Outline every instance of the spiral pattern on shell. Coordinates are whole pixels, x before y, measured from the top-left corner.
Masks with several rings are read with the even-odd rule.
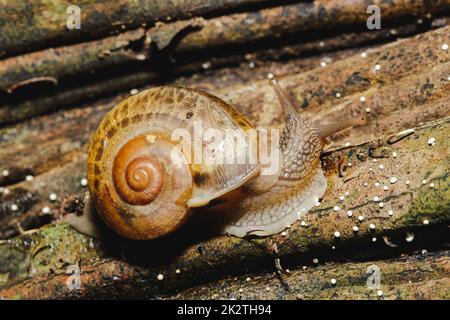
[[[124,202],[134,205],[146,205],[153,201],[160,193],[164,182],[164,169],[156,160],[149,156],[141,156],[135,157],[135,154],[129,152],[129,143],[134,144],[133,139],[120,150],[115,159],[113,170],[113,178],[115,189]]]

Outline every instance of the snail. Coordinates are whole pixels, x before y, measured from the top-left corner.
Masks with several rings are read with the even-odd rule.
[[[271,84],[282,106],[285,123],[278,142],[273,142],[279,149],[278,165],[274,171],[267,163],[256,162],[232,163],[195,163],[177,141],[173,141],[173,132],[181,128],[194,135],[195,123],[200,120],[205,129],[232,130],[247,138],[253,127],[245,117],[224,101],[210,94],[194,89],[165,86],[149,89],[122,101],[105,116],[91,140],[87,163],[87,173],[90,201],[86,207],[90,212],[95,211],[110,228],[125,238],[144,240],[159,238],[174,232],[200,207],[211,209],[215,214],[230,215],[229,219],[222,229],[223,233],[237,237],[256,236],[266,236],[278,233],[307,213],[324,194],[328,184],[321,167],[320,155],[328,136],[348,127],[364,123],[363,119],[351,119],[328,126],[316,127],[306,121],[296,110],[294,104],[280,86],[276,79],[272,79]],[[268,146],[270,142],[243,147],[245,152],[259,154],[262,146]],[[76,220],[72,224],[81,231],[89,234],[93,230]],[[212,153],[216,153],[224,145],[215,143]],[[236,148],[237,141],[225,141]]]

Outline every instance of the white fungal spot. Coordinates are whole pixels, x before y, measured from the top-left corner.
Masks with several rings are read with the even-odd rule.
[[[367,53],[366,52],[362,52],[361,55],[362,58],[366,58],[367,57]]]
[[[406,183],[404,184],[409,185],[410,184],[410,180],[408,180],[404,182]]]
[[[365,96],[361,96],[360,99],[361,102],[365,102],[366,101],[366,97]]]
[[[320,63],[321,67],[326,67],[327,65],[328,64],[324,61],[321,61]]]
[[[252,69],[255,67],[255,63],[254,62],[250,62],[249,64],[249,68],[253,68]]]
[[[398,180],[395,176],[390,178],[390,182],[391,184],[395,184]]]
[[[366,113],[370,113],[371,111],[371,109],[369,108],[367,108],[365,109]]]
[[[389,216],[393,216],[393,210],[389,210],[388,213]]]
[[[386,184],[383,188],[384,191],[388,191],[389,189],[389,188]]]
[[[414,233],[407,233],[405,240],[408,242],[412,242],[413,241],[415,236]]]
[[[377,240],[376,236],[375,238],[374,236],[372,239],[372,242],[376,242]]]
[[[336,279],[332,278],[334,279],[331,279],[331,283],[333,286],[336,285],[337,282]]]
[[[430,220],[427,219],[423,220],[423,224],[426,225],[430,224],[429,223],[429,221]]]
[[[359,227],[355,225],[355,227],[354,225],[352,229],[354,232],[358,232],[359,231]]]
[[[341,93],[337,92],[336,95],[337,98],[340,98],[341,97]]]
[[[42,211],[43,214],[49,214],[51,210],[50,209],[48,206],[44,206],[46,207],[43,207],[41,211]]]
[[[377,294],[379,297],[383,296],[383,291],[382,290],[378,290],[377,293]]]
[[[380,201],[380,198],[377,196],[376,196],[372,199],[376,202]]]
[[[270,291],[271,290],[270,287],[266,287],[266,291]]]
[[[359,217],[358,215],[358,219],[360,222],[364,221],[364,216],[360,215]]]
[[[318,264],[319,261],[318,258],[314,258],[313,261],[314,264]]]
[[[87,186],[88,182],[86,178],[82,178],[80,181],[80,185],[84,187]]]
[[[17,204],[12,204],[11,207],[12,212],[13,211],[17,211],[18,209],[18,208]]]
[[[392,154],[393,158],[396,158],[398,156],[396,152],[394,151]]]
[[[342,203],[345,199],[345,197],[344,196],[340,196],[339,199]]]
[[[284,238],[287,234],[286,233],[286,232],[283,231],[281,234]]]
[[[423,180],[422,181],[423,186],[424,185],[427,184],[427,180],[425,179]]]
[[[146,59],[146,55],[142,54],[138,54],[137,56],[136,54],[136,59],[140,61],[142,61]]]
[[[33,176],[31,175],[27,175],[25,178],[26,181],[32,181],[33,180]]]
[[[374,224],[370,224],[369,227],[371,230],[375,230],[376,226]]]
[[[427,140],[428,145],[433,146],[435,144],[436,140],[434,137],[432,137]]]
[[[447,43],[443,43],[445,44],[442,44],[441,48],[443,49],[441,50],[448,50],[449,46]]]
[[[202,64],[202,68],[205,69],[209,69],[211,67],[211,63],[210,62],[206,62]]]
[[[340,208],[339,206],[334,206],[333,210],[337,212],[341,209]]]
[[[420,252],[424,255],[428,254],[427,253],[427,250],[425,249],[424,249]]]
[[[375,71],[379,71],[381,69],[381,65],[377,64],[374,66]]]
[[[270,80],[274,78],[274,77],[273,73],[268,73],[267,76],[268,79]]]
[[[348,163],[347,166],[350,167],[352,166],[352,163]]]
[[[56,201],[57,197],[58,196],[54,193],[51,193],[49,196],[49,200],[53,202],[54,201]]]
[[[433,183],[431,183],[429,184],[430,188],[434,188],[435,186],[435,184]]]
[[[2,175],[5,177],[9,175],[9,170],[6,169],[2,171]]]
[[[244,290],[241,288],[239,288],[238,292],[239,290],[239,293],[242,293]]]
[[[345,147],[348,147],[352,144],[350,142],[346,142],[345,145]]]
[[[251,281],[251,279],[252,278],[248,277],[246,279],[247,282]]]
[[[379,169],[382,169],[380,170],[384,169],[384,165],[380,164],[379,167]]]
[[[157,276],[157,280],[162,281],[164,279],[164,275],[162,274],[158,274]]]
[[[305,221],[301,221],[301,226],[305,227],[307,224]]]
[[[180,274],[181,272],[181,270],[179,269],[177,269],[175,270],[176,274]]]
[[[379,187],[380,185],[380,183],[379,182],[375,182],[374,186],[375,184],[375,187]]]
[[[348,210],[347,212],[347,216],[350,217],[352,217],[353,213],[352,210]]]
[[[340,232],[339,231],[335,231],[334,234],[334,235],[336,238],[340,238]]]
[[[139,92],[138,89],[135,88],[130,90],[130,95],[135,95]]]
[[[383,208],[384,207],[384,203],[382,202],[380,202],[379,205],[380,208]]]

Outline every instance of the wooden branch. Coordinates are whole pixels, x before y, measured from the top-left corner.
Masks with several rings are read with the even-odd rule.
[[[122,43],[121,49],[114,50],[105,58],[97,58],[108,41],[113,40],[112,46],[117,47],[116,38],[106,39],[98,42],[91,48],[85,44],[39,52],[16,58],[7,59],[0,63],[0,75],[5,75],[0,82],[5,86],[20,88],[16,82],[24,83],[25,79],[33,79],[42,74],[52,74],[52,79],[59,79],[63,77],[79,75],[83,72],[92,71],[126,63],[147,63],[137,60],[140,55],[127,49],[131,39],[142,39],[140,30]],[[53,90],[45,96],[23,101],[18,103],[5,101],[0,107],[0,125],[10,124],[22,120],[102,96],[110,95],[116,92],[154,83],[166,78],[180,74],[198,73],[204,71],[204,60],[165,66],[163,70],[145,66],[149,71],[141,71],[92,82],[89,75],[85,74],[86,81],[74,87],[65,88],[59,84],[59,89]],[[278,63],[278,69],[283,68],[293,73],[301,70],[296,66],[300,63],[303,71],[318,65],[322,62],[320,57],[316,56],[305,58],[301,56],[313,53],[322,53],[327,52],[326,60],[341,56],[347,51],[357,46],[366,46],[374,42],[394,40],[391,30],[381,30],[361,33],[349,33],[295,45],[285,46],[281,48],[256,51],[252,53],[218,57],[212,57],[207,60],[208,69],[216,69],[222,66],[246,63],[250,55],[253,63],[267,64],[267,60],[274,60],[289,56],[291,62]],[[418,32],[416,25],[404,25],[396,28],[395,36],[406,36]],[[142,56],[149,57],[150,52],[145,52]],[[79,53],[76,48],[83,48]],[[44,59],[37,58],[49,55]],[[93,59],[85,59],[88,55]],[[244,73],[243,77],[249,76]]]
[[[43,77],[51,77],[59,81],[82,74],[88,81],[90,73],[92,75],[108,68],[115,68],[125,65],[136,69],[154,60],[154,49],[163,50],[185,30],[191,29],[178,39],[172,51],[174,56],[186,55],[193,51],[209,50],[220,47],[254,42],[264,39],[277,38],[291,33],[304,38],[304,33],[357,24],[366,24],[366,1],[352,1],[349,5],[342,4],[342,0],[328,0],[320,2],[303,3],[267,9],[249,13],[242,13],[206,20],[195,18],[190,20],[158,25],[148,30],[142,28],[99,40],[37,52],[0,61],[0,91],[11,92],[11,89],[27,80]],[[436,1],[429,7],[424,7],[421,1],[411,5],[409,1],[403,0],[382,8],[384,21],[414,16],[423,13],[442,13],[443,7],[449,6],[446,1]],[[359,41],[377,35],[381,38],[387,31],[365,33]],[[396,31],[401,35],[402,28]]]
[[[203,0],[176,0],[172,1],[160,0],[130,2],[125,0],[113,1],[98,0],[94,2],[86,0],[78,1],[77,5],[81,8],[81,29],[68,30],[66,26],[68,17],[67,8],[74,3],[68,1],[54,0],[41,2],[22,0],[5,0],[0,6],[0,25],[2,26],[0,34],[0,57],[10,56],[12,55],[84,40],[108,36],[115,32],[136,28],[145,25],[151,26],[159,21],[170,21],[188,18],[195,16],[208,16],[226,12],[240,10],[240,8],[264,3],[269,0],[219,0],[215,1]]]
[[[277,274],[270,273],[259,275],[241,276],[237,278],[229,278],[183,291],[170,299],[245,299],[249,300],[256,299],[314,300],[322,299],[347,300],[410,300],[437,299],[448,300],[450,296],[450,281],[448,274],[450,263],[450,256],[448,250],[438,254],[426,253],[393,260],[363,262],[333,263],[317,266],[310,266],[306,269],[299,268],[283,274]],[[369,278],[374,271],[370,268],[379,268],[380,282],[379,288]],[[332,283],[333,278],[337,283]],[[368,279],[371,286],[367,285]]]
[[[112,236],[107,240],[95,241],[83,236],[64,224],[50,225],[30,234],[5,241],[0,246],[0,261],[8,261],[0,273],[3,284],[0,296],[11,298],[102,297],[107,291],[110,297],[138,297],[153,298],[227,276],[242,275],[272,268],[274,258],[300,258],[313,251],[320,259],[330,255],[333,246],[338,249],[359,248],[359,255],[370,257],[373,236],[388,252],[392,247],[381,242],[384,237],[387,244],[393,242],[403,250],[405,245],[389,238],[411,232],[407,237],[418,238],[428,230],[433,234],[439,234],[448,242],[450,214],[450,178],[448,174],[450,118],[362,145],[334,151],[323,156],[323,164],[328,182],[328,189],[320,205],[303,218],[307,226],[295,223],[283,234],[257,239],[248,240],[225,236],[210,235],[207,222],[200,216],[194,216],[179,232],[168,238],[151,242],[127,242]],[[65,286],[67,265],[80,263],[82,274],[82,290],[72,291]],[[127,263],[116,261],[113,256],[122,257]],[[348,217],[347,210],[353,211],[352,217]],[[158,275],[163,275],[164,280],[158,280]],[[335,231],[341,232],[336,240]],[[355,232],[353,226],[358,226],[359,230]],[[386,184],[388,190],[382,190]]]

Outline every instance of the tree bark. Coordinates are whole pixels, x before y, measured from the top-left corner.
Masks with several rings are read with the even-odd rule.
[[[4,241],[0,246],[0,260],[9,262],[2,269],[3,288],[0,292],[0,296],[11,298],[24,298],[95,297],[107,291],[118,295],[114,288],[120,288],[120,294],[131,297],[154,298],[227,276],[243,275],[273,269],[274,259],[286,259],[295,265],[312,254],[321,261],[331,258],[334,250],[352,253],[352,257],[367,258],[376,255],[376,251],[393,250],[399,252],[406,250],[404,239],[408,239],[405,243],[430,241],[429,235],[439,235],[438,241],[440,246],[448,244],[449,232],[447,225],[450,220],[450,179],[448,175],[450,120],[446,119],[362,145],[337,150],[325,155],[322,160],[328,183],[328,189],[320,205],[303,218],[307,226],[295,222],[284,234],[254,239],[242,239],[226,236],[216,236],[208,231],[208,222],[201,216],[194,217],[180,231],[165,239],[147,242],[124,241],[107,232],[103,240],[93,240],[78,233],[65,224],[50,225],[30,234]],[[84,291],[71,292],[65,285],[67,265],[79,264],[86,273],[84,277]],[[374,185],[375,181],[389,186],[388,192]],[[430,146],[429,137],[435,137],[435,144]],[[111,260],[112,255],[128,263]],[[347,216],[348,209],[354,211],[352,218]],[[45,294],[42,290],[38,283],[45,283]],[[165,278],[161,281],[156,278],[160,273]],[[344,174],[342,170],[342,164],[348,165]],[[105,276],[105,270],[109,270],[112,277]],[[336,230],[340,232],[339,239],[334,235]],[[376,157],[381,151],[385,158]],[[352,226],[358,226],[359,231],[355,232]],[[360,221],[358,216],[364,216],[364,221]],[[381,200],[373,200],[376,195]],[[390,179],[395,176],[396,183]],[[375,246],[372,239],[377,238]],[[344,195],[345,201],[339,200]]]
[[[194,16],[210,16],[268,2],[268,0],[190,0],[186,1],[180,0],[124,1],[86,0],[78,1],[77,5],[81,8],[81,29],[68,30],[66,25],[68,18],[67,8],[74,3],[69,1],[53,0],[48,1],[14,0],[6,0],[0,6],[0,24],[2,28],[0,35],[0,57],[4,57],[55,46],[108,36],[114,33],[139,27],[143,25],[150,26],[159,21],[167,21],[184,19]]]
[[[127,49],[132,41],[145,41],[142,36],[144,31],[140,30],[124,37],[120,49],[118,49],[115,36],[98,42],[92,46],[85,44],[33,53],[25,56],[0,61],[0,75],[4,76],[0,81],[0,85],[4,87],[5,92],[11,92],[27,85],[36,86],[36,82],[29,82],[34,79],[54,79],[54,86],[48,93],[36,98],[17,102],[8,102],[8,98],[0,107],[0,125],[6,125],[100,97],[109,95],[122,90],[127,90],[151,83],[158,83],[163,79],[181,74],[199,73],[205,70],[205,60],[186,62],[180,61],[177,65],[167,64],[165,68],[156,68],[146,62],[138,61],[139,53]],[[210,58],[206,60],[207,69],[215,69],[228,65],[237,65],[249,60],[245,57],[251,56],[253,63],[264,63],[268,60],[283,60],[286,69],[289,64],[292,73],[300,70],[295,65],[301,63],[304,67],[308,61],[313,63],[309,68],[319,65],[322,59],[316,53],[327,53],[325,60],[341,55],[357,46],[361,48],[375,43],[394,40],[391,30],[382,30],[374,32],[349,33],[295,45],[291,45],[275,49],[263,49],[249,53]],[[140,63],[146,71],[137,71],[123,75],[108,75],[107,79],[93,80],[96,70],[100,72],[105,68],[113,68],[127,63],[133,64],[136,68]],[[418,30],[415,25],[403,25],[396,28],[395,38],[415,34]],[[63,84],[70,77],[81,77],[83,73],[86,81],[74,87]],[[110,42],[117,49],[111,50],[107,49],[108,55],[100,59],[99,55],[104,51],[106,42]],[[283,69],[283,63],[278,63],[278,69]],[[283,57],[290,57],[290,62],[284,61]],[[146,51],[146,57],[151,60],[150,53]],[[310,58],[306,57],[311,54],[315,55]],[[85,73],[91,71],[92,76]],[[302,70],[308,70],[305,66]]]
[[[439,299],[446,300],[450,299],[450,280],[448,276],[450,265],[450,258],[448,250],[437,254],[425,252],[399,259],[364,262],[333,263],[317,266],[309,266],[305,269],[298,268],[282,274],[267,273],[249,277],[245,276],[230,278],[188,289],[170,297],[172,299],[246,299],[250,300],[257,299],[316,300],[320,299],[349,300],[422,300],[426,299],[435,300]],[[374,280],[377,275],[381,276],[379,286]]]
[[[105,69],[128,65],[138,67],[153,61],[154,49],[163,50],[176,39],[172,54],[176,56],[185,55],[194,51],[211,50],[227,46],[238,46],[288,35],[293,35],[307,39],[312,37],[307,33],[340,28],[345,31],[345,27],[353,25],[365,26],[367,17],[365,1],[325,0],[260,10],[255,12],[234,14],[206,20],[195,18],[190,20],[158,25],[148,30],[142,28],[99,40],[37,52],[0,61],[0,91],[11,92],[18,86],[31,79],[46,77],[54,78],[56,82],[78,75],[100,72]],[[383,14],[383,21],[388,22],[427,13],[436,13],[441,15],[450,9],[450,5],[445,1],[436,1],[429,6],[420,1],[412,4],[408,1],[399,1],[392,5],[382,6]],[[380,36],[384,33],[378,32]],[[184,30],[184,35],[180,36]]]

